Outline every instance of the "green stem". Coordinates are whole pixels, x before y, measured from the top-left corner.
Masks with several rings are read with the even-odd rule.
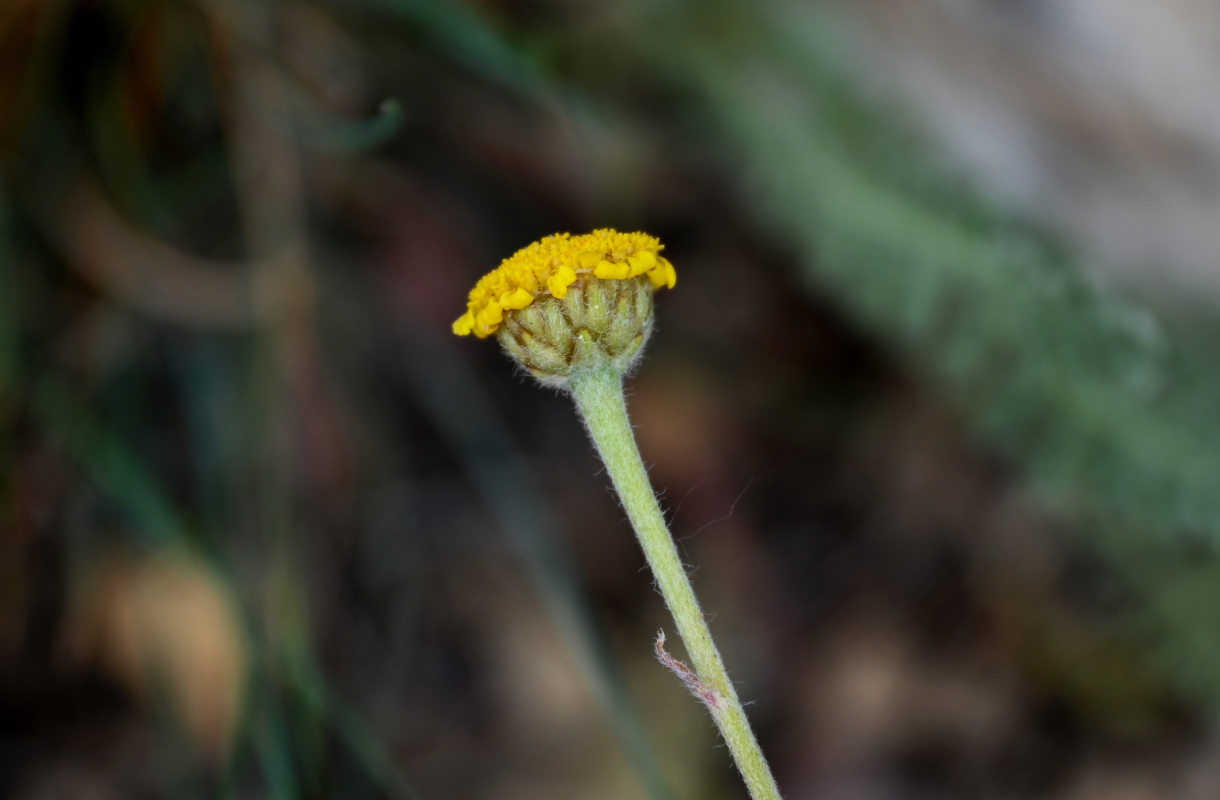
[[[724,738],[753,800],[779,800],[780,794],[721,659],[654,494],[638,450],[626,410],[621,374],[610,369],[579,374],[571,379],[570,387],[578,408],[629,517],[695,669],[696,676],[683,672],[684,665],[668,658],[658,643],[658,655],[687,685],[690,690],[703,701]]]

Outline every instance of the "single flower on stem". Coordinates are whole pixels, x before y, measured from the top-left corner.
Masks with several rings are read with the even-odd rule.
[[[656,290],[675,286],[677,272],[661,253],[663,245],[651,235],[600,229],[584,235],[555,234],[523,248],[477,282],[470,294],[466,312],[452,325],[456,335],[495,336],[507,352],[544,385],[561,388],[570,393],[628,515],[694,667],[689,667],[666,651],[662,632],[654,645],[657,656],[707,708],[725,740],[753,800],[779,800],[779,791],[721,659],[656,499],[634,439],[623,392],[623,377],[638,361],[653,327],[653,300]]]

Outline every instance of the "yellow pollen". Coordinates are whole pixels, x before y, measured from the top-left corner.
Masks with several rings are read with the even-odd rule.
[[[470,293],[466,312],[453,323],[453,333],[484,338],[493,334],[503,321],[504,314],[527,307],[539,297],[548,296],[563,299],[571,285],[582,277],[604,280],[624,280],[646,275],[655,288],[672,288],[676,282],[676,273],[671,263],[659,254],[664,247],[657,238],[638,232],[624,233],[609,229],[599,229],[587,234],[575,235],[561,233],[546,237],[520,250],[478,281]]]

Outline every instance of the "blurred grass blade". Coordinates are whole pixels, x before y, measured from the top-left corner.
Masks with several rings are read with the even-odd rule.
[[[44,377],[36,386],[33,396],[34,411],[47,433],[95,486],[130,517],[132,523],[127,529],[151,546],[189,543],[189,529],[168,500],[161,486],[124,444],[100,423],[87,407],[76,401],[72,393],[60,379]]]
[[[515,46],[475,8],[460,0],[437,2],[430,0],[360,0],[361,5],[383,11],[410,23],[418,29],[423,40],[437,46],[442,53],[492,82],[527,95],[537,95],[549,88],[544,73],[536,61],[526,56],[522,48]]]
[[[286,655],[292,662],[285,670],[291,677],[292,687],[305,706],[331,724],[333,732],[370,778],[391,797],[403,800],[422,800],[422,795],[398,766],[384,745],[371,730],[358,711],[344,703],[331,692],[311,652],[297,652]]]
[[[317,109],[311,109],[309,113],[300,115],[295,124],[295,136],[304,148],[336,154],[358,154],[373,150],[387,142],[401,130],[405,121],[405,113],[401,103],[395,99],[388,99],[382,103],[374,116],[356,120],[323,116]]]
[[[2,430],[11,392],[16,390],[19,365],[19,334],[22,324],[20,273],[13,250],[10,212],[4,195],[0,193],[0,428]]]
[[[272,800],[296,800],[302,796],[296,780],[289,741],[289,732],[285,730],[283,717],[272,704],[272,693],[263,698],[264,707],[260,715],[256,735],[256,747],[265,778],[268,795]]]
[[[399,339],[411,344],[400,349],[404,361],[403,385],[416,397],[453,448],[492,507],[582,669],[600,707],[649,796],[655,800],[672,798],[652,747],[638,717],[602,631],[580,585],[576,567],[562,547],[557,523],[548,512],[549,505],[529,465],[519,454],[486,391],[448,340],[419,325],[407,328]],[[426,382],[415,379],[418,374],[428,374]]]

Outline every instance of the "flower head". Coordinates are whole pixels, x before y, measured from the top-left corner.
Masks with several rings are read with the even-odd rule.
[[[624,373],[635,363],[652,329],[654,290],[674,287],[677,276],[671,263],[659,254],[663,246],[656,238],[642,233],[621,233],[608,228],[581,235],[555,234],[522,249],[480,280],[470,294],[467,310],[453,325],[454,333],[484,338],[494,334],[510,355],[545,385],[565,386],[574,375],[602,368]]]
[[[655,237],[639,232],[623,233],[610,229],[599,229],[590,233],[573,236],[566,233],[554,234],[523,248],[502,262],[499,267],[481,278],[470,293],[466,312],[453,323],[453,332],[458,335],[474,334],[481,339],[494,334],[501,325],[506,313],[525,308],[541,298],[551,297],[562,300],[575,282],[593,280],[629,280],[645,275],[654,288],[672,288],[676,282],[676,273],[671,263],[659,253],[665,247]]]

